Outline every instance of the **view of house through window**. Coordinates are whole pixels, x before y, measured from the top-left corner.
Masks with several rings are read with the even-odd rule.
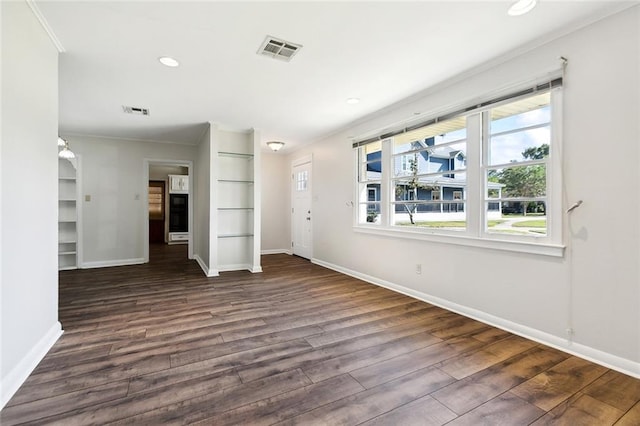
[[[541,237],[547,236],[548,172],[551,149],[551,90],[496,104],[494,108],[486,108],[398,134],[384,140],[366,144],[358,148],[358,177],[359,199],[358,223],[395,227],[466,232],[470,213],[482,218],[480,228],[473,230],[474,235],[503,235]],[[468,151],[468,135],[475,135],[472,139],[479,146]],[[473,205],[468,205],[468,193],[470,186],[475,192]]]

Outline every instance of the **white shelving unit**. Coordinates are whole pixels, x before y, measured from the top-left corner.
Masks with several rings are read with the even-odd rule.
[[[260,159],[257,132],[247,133],[224,132],[216,129],[214,140],[217,155],[215,205],[217,252],[217,270],[224,271],[248,269],[252,272],[261,272],[260,259],[259,165]]]
[[[58,269],[63,270],[76,269],[78,264],[78,214],[77,203],[78,197],[77,168],[77,159],[72,160],[59,159],[59,164],[58,227]]]

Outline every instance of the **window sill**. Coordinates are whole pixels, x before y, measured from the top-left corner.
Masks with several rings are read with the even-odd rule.
[[[563,257],[565,246],[547,243],[535,243],[523,241],[509,241],[496,239],[482,238],[463,235],[446,234],[430,232],[419,232],[372,225],[355,225],[353,228],[355,232],[399,238],[411,239],[435,242],[445,244],[451,244],[464,246],[485,248],[513,252],[524,253],[555,257]]]

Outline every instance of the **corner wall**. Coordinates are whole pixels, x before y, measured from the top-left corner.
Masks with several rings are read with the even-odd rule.
[[[58,112],[58,52],[26,2],[0,2],[1,17],[2,63],[1,73],[2,133],[0,161],[2,210],[0,216],[1,243],[0,342],[0,409],[9,400],[61,334],[61,327],[58,320],[57,229],[58,160],[57,153]]]
[[[631,374],[640,378],[640,169],[640,126],[640,7],[636,6],[511,59],[493,62],[495,66],[478,74],[442,84],[421,97],[378,113],[369,120],[294,153],[290,158],[314,154],[314,262],[446,307]],[[570,226],[565,226],[566,256],[558,258],[364,234],[353,231],[353,209],[346,204],[354,200],[353,153],[349,137],[369,133],[412,117],[415,111],[430,114],[493,91],[502,89],[559,68],[560,55],[569,59],[563,95],[564,105],[565,205],[581,200],[585,203],[572,213]],[[417,263],[423,264],[422,275],[414,274]],[[603,157],[609,158],[607,168],[603,168]]]

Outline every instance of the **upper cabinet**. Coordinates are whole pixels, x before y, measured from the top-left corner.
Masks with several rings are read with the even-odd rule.
[[[169,175],[169,193],[180,194],[187,194],[189,190],[189,175]]]

